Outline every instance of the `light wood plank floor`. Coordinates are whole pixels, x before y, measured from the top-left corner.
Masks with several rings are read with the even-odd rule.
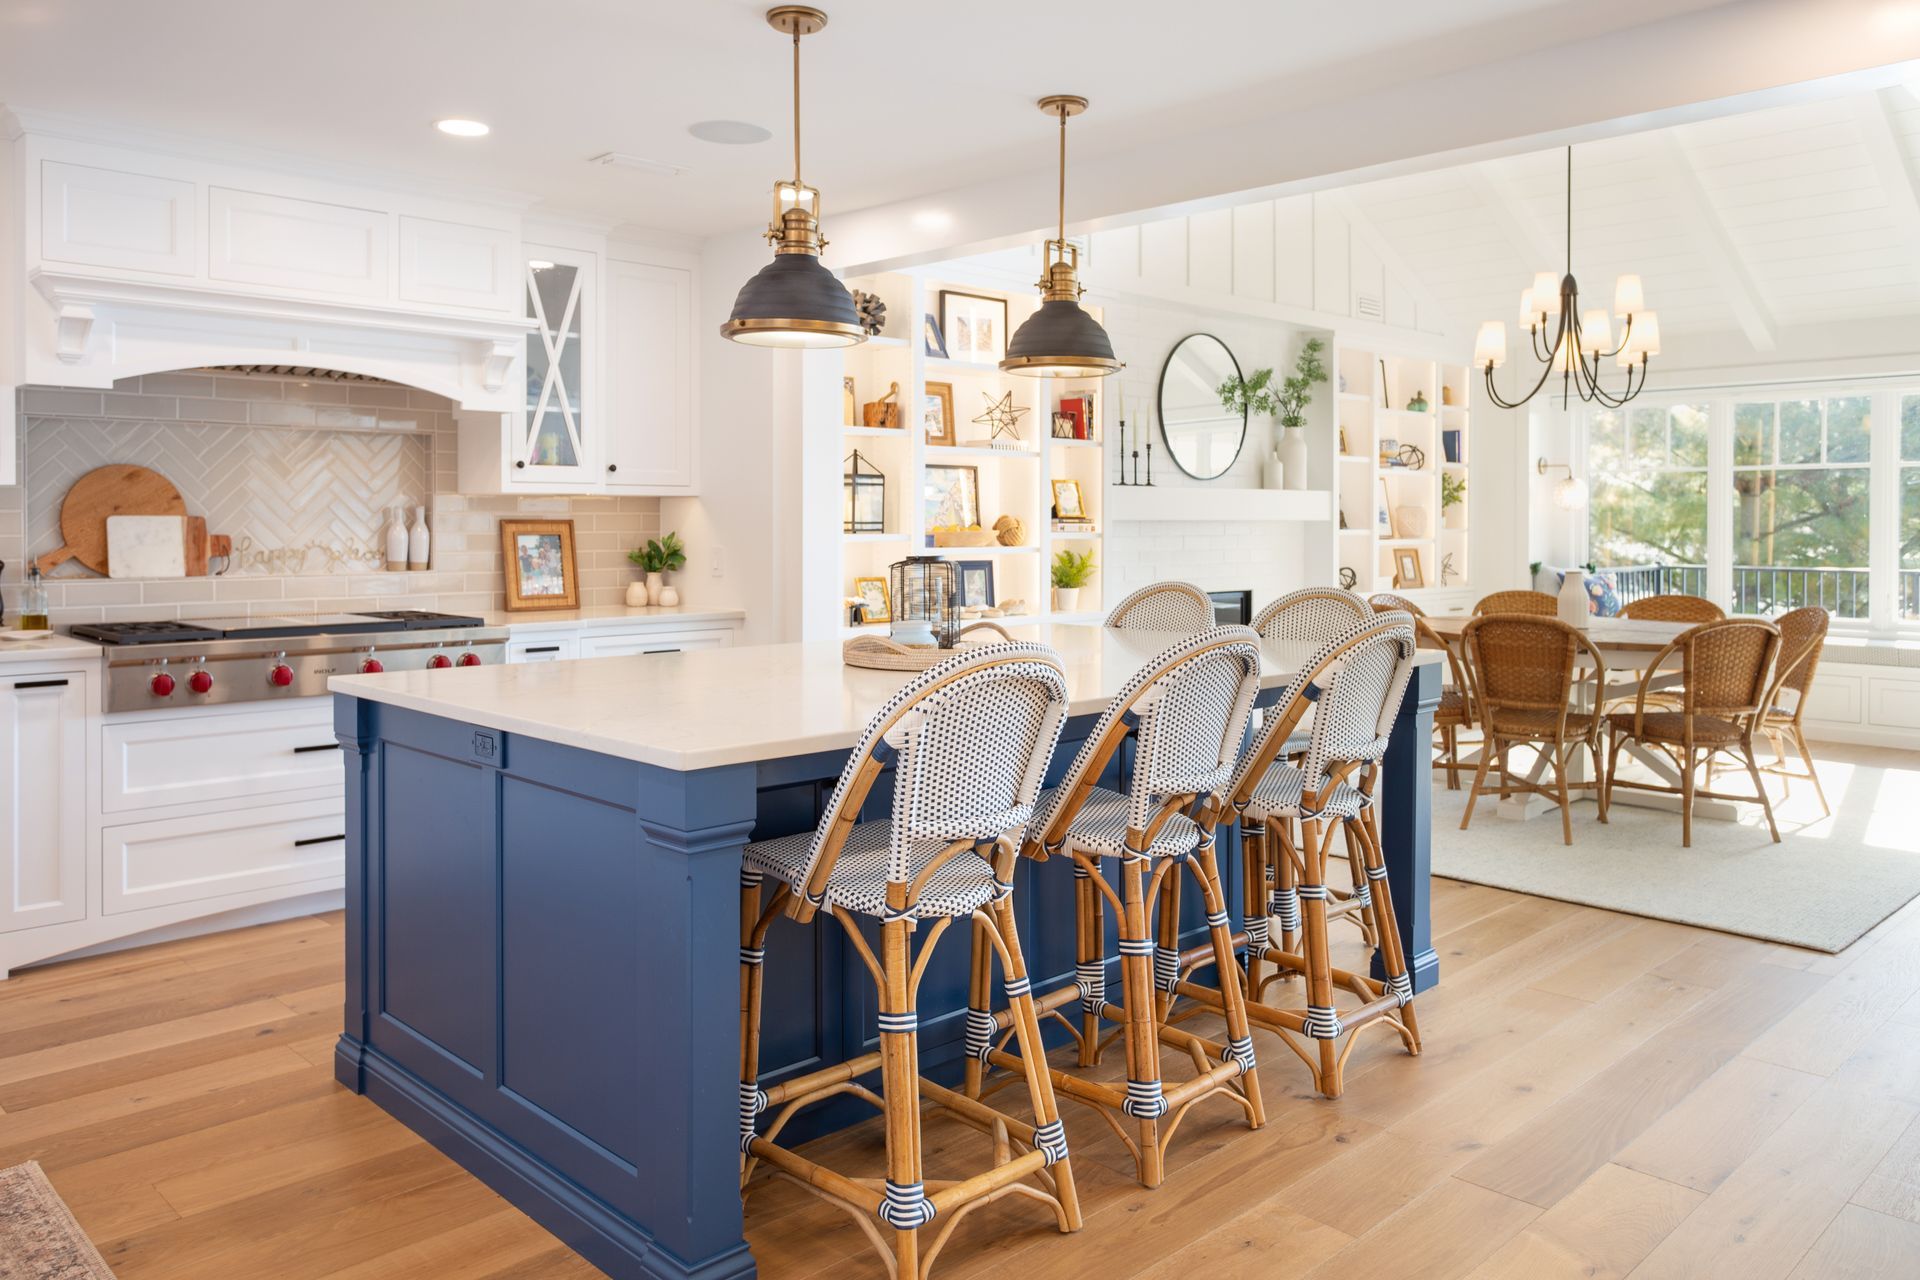
[[[1121,1148],[1090,1113],[1068,1109],[1087,1229],[1063,1238],[1031,1203],[1003,1200],[969,1217],[939,1262],[939,1277],[1366,1277],[1873,1277],[1920,1275],[1920,902],[1898,913],[1837,957],[1443,880],[1434,892],[1443,984],[1419,1003],[1426,1054],[1409,1059],[1383,1031],[1354,1051],[1347,1096],[1333,1104],[1309,1095],[1288,1053],[1261,1039],[1268,1128],[1249,1133],[1224,1102],[1197,1110],[1181,1130],[1162,1190],[1139,1190]],[[25,971],[0,986],[0,1167],[37,1158],[122,1280],[206,1280],[210,1277],[490,1280],[599,1274],[375,1107],[332,1084],[329,1061],[340,1018],[341,921],[331,914]],[[765,1183],[748,1202],[749,1234],[766,1277],[882,1276],[853,1224],[786,1183]],[[978,1155],[976,1134],[935,1120],[926,1140],[931,1175],[952,1174]],[[879,1171],[879,1132],[872,1124],[819,1144],[838,1163]]]

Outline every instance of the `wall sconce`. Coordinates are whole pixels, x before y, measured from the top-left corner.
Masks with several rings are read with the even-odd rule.
[[[1554,470],[1565,470],[1568,474],[1555,484],[1553,491],[1554,504],[1561,510],[1571,512],[1582,510],[1587,506],[1589,491],[1585,480],[1574,475],[1570,464],[1551,464],[1543,457],[1537,460],[1536,473],[1544,477]]]

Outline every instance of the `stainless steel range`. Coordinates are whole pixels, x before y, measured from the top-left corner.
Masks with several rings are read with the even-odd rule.
[[[71,634],[109,646],[104,710],[108,712],[185,708],[206,704],[288,700],[324,694],[331,675],[477,666],[504,662],[506,629],[485,627],[481,618],[408,610],[368,613],[74,625]]]

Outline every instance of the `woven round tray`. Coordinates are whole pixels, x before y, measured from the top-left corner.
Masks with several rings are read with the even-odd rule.
[[[845,665],[882,670],[905,671],[922,671],[992,640],[963,641],[952,648],[903,645],[881,635],[861,635],[846,640],[843,645],[843,661]],[[996,623],[987,622],[970,625],[961,631],[962,638],[979,630],[997,633],[998,640],[1012,640],[1011,636]]]

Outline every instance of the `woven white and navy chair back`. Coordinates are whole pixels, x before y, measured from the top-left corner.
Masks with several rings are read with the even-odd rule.
[[[876,713],[845,767],[812,842],[804,883],[809,883],[843,806],[862,804],[865,794],[855,794],[864,762],[871,756],[893,763],[895,771],[887,882],[909,883],[913,873],[912,849],[917,842],[993,841],[1026,827],[1067,712],[1067,687],[1061,660],[1051,647],[1029,641],[984,646],[939,664],[910,681]]]
[[[1298,590],[1279,597],[1260,611],[1253,624],[1256,631],[1265,639],[1294,643],[1319,643],[1348,634],[1354,624],[1365,622],[1373,616],[1373,609],[1363,598],[1332,586]]]
[[[1155,630],[1194,633],[1205,631],[1216,625],[1212,599],[1196,586],[1185,582],[1169,581],[1153,584],[1132,593],[1110,612],[1104,623],[1106,627],[1139,630]]]
[[[1307,792],[1323,791],[1332,783],[1331,770],[1339,765],[1376,763],[1384,758],[1393,726],[1411,678],[1418,645],[1412,616],[1394,610],[1380,615],[1342,652],[1336,670],[1317,698],[1309,746],[1301,767]]]
[[[1100,753],[1102,744],[1126,719],[1135,735],[1134,769],[1128,793],[1128,825],[1134,831],[1147,829],[1162,797],[1217,794],[1227,784],[1258,690],[1261,657],[1257,636],[1249,627],[1232,625],[1213,628],[1167,649],[1143,666],[1121,689],[1088,736],[1058,792],[1070,796]]]

